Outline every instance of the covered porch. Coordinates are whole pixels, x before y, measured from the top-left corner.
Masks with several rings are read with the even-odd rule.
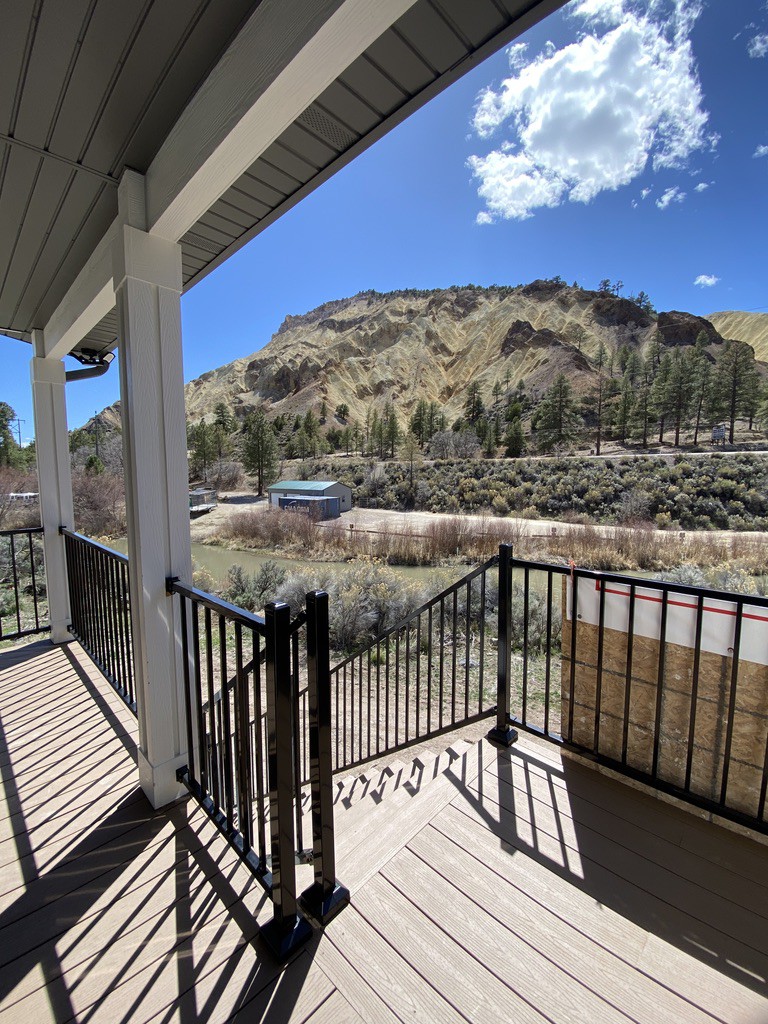
[[[137,784],[137,721],[76,642],[57,647],[41,641],[3,655],[0,673],[2,804],[0,927],[0,1019],[11,1021],[281,1021],[549,1021],[726,1022],[756,1024],[768,1016],[768,905],[765,846],[593,770],[530,735],[508,750],[456,738],[442,755],[439,748],[366,769],[333,786],[338,855],[352,904],[280,968],[258,936],[272,912],[266,895],[193,802],[155,812]]]

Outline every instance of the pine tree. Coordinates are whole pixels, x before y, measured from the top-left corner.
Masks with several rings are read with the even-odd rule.
[[[700,428],[703,414],[709,405],[712,387],[712,373],[710,363],[705,351],[707,340],[704,332],[700,332],[694,349],[690,357],[691,383],[691,408],[694,420],[693,446],[697,445]]]
[[[631,427],[633,435],[639,438],[643,447],[647,449],[649,426],[653,415],[652,396],[653,367],[650,355],[647,360],[641,362],[641,368],[636,386],[635,399],[631,419]]]
[[[681,430],[687,419],[691,407],[692,391],[692,374],[689,356],[682,350],[676,349],[671,358],[670,369],[666,385],[666,393],[664,397],[664,406],[668,419],[672,422],[675,432],[674,444],[679,447]]]
[[[213,428],[209,427],[204,416],[198,425],[188,429],[188,443],[191,450],[191,471],[193,476],[200,477],[207,483],[208,477],[208,469],[213,459],[214,454],[213,439]]]
[[[553,384],[546,393],[537,411],[537,426],[540,448],[544,451],[549,451],[561,445],[570,443],[575,436],[580,422],[576,409],[571,386],[566,376],[561,373],[556,378]]]
[[[659,424],[659,443],[663,444],[664,435],[668,410],[668,385],[672,367],[672,361],[669,353],[665,353],[656,371],[651,389],[651,406]]]
[[[635,390],[628,368],[622,380],[621,389],[616,409],[616,429],[620,442],[625,445],[635,401]]]
[[[759,387],[759,377],[755,364],[754,351],[748,344],[738,341],[729,341],[717,364],[716,373],[717,391],[721,406],[729,423],[729,443],[733,444],[736,419],[743,415],[754,415]]]
[[[519,418],[509,421],[504,439],[505,447],[505,456],[512,458],[518,458],[522,456],[525,450],[526,444],[521,422]]]
[[[242,449],[243,463],[246,470],[257,478],[257,495],[263,495],[265,487],[274,481],[277,475],[278,459],[277,443],[272,427],[261,409],[247,418],[244,428],[244,436]],[[303,425],[296,435],[295,442],[296,448],[300,451],[302,446],[306,444],[307,436]]]
[[[20,447],[13,435],[12,425],[16,418],[16,412],[7,402],[0,402],[0,466],[6,466],[14,468],[21,468],[26,464],[25,450]]]
[[[466,420],[470,425],[474,425],[484,414],[484,406],[480,394],[480,388],[478,383],[473,381],[468,386],[466,396],[464,403],[464,415]]]

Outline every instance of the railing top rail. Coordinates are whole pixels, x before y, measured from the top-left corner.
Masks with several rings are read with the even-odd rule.
[[[43,526],[36,526],[34,527],[25,527],[10,529],[6,529],[0,530],[0,537],[15,536],[25,534],[43,534]]]
[[[768,608],[768,598],[757,595],[747,594],[650,578],[601,571],[522,559],[513,557],[511,561],[512,568],[526,568],[531,570],[557,573],[566,576],[575,575],[582,578],[650,589],[696,597],[703,595],[712,600],[720,600]]]
[[[468,574],[449,586],[397,623],[387,629],[372,640],[354,652],[341,662],[333,667],[332,672],[336,672],[351,663],[361,655],[394,634],[406,627],[414,620],[452,594],[498,563],[499,555],[494,555]]]
[[[61,535],[76,540],[105,554],[117,561],[122,563],[128,565],[129,561],[127,556],[96,541],[83,535],[64,527],[60,527],[59,532]]]
[[[209,593],[184,583],[176,578],[169,578],[166,583],[167,593],[176,593],[191,600],[232,621],[241,623],[262,635],[265,633],[265,622],[264,618],[249,612]]]

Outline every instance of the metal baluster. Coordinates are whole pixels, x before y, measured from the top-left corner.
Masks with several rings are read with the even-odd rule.
[[[553,574],[550,570],[547,574],[547,596],[545,658],[545,697],[544,720],[544,731],[546,735],[550,735],[550,711],[551,689],[551,645],[552,623],[553,579]]]
[[[233,780],[233,756],[229,690],[228,686],[226,618],[219,614],[220,674],[220,712],[223,728],[223,759],[224,775],[223,782],[225,802],[224,802],[228,828],[232,829],[234,825],[234,806],[235,798]]]
[[[292,749],[293,714],[290,635],[290,607],[282,602],[271,602],[265,608],[268,750],[268,766],[272,868],[272,898],[274,909],[273,919],[261,930],[261,935],[279,959],[284,959],[311,936],[311,926],[297,912],[295,857],[295,840],[293,822],[294,787]]]
[[[593,750],[596,754],[599,750],[600,720],[602,701],[602,690],[604,647],[605,587],[605,582],[599,582],[599,609],[596,684],[595,699],[595,714],[593,738]]]
[[[208,743],[210,750],[210,787],[212,791],[214,802],[217,808],[221,806],[219,746],[217,740],[216,707],[214,684],[212,627],[212,619],[211,610],[206,607],[204,613],[204,627],[206,662],[206,674],[208,701]]]
[[[720,806],[725,806],[726,802],[732,745],[737,692],[744,603],[741,599],[737,599],[736,604],[737,605],[733,647],[731,656],[732,662],[726,734],[723,758],[723,769],[720,796]]]
[[[627,650],[624,705],[622,736],[622,752],[621,756],[622,764],[626,764],[631,707],[631,692],[634,644],[634,626],[636,591],[635,585],[631,584],[629,594],[629,615],[627,635]]]
[[[568,742],[573,742],[573,729],[575,706],[575,690],[576,668],[578,609],[578,588],[579,576],[575,569],[572,569],[571,578],[572,582],[571,601],[571,623],[570,667],[569,690],[569,706],[566,738]]]
[[[523,655],[522,678],[522,697],[521,720],[523,725],[527,725],[528,695],[528,670],[529,648],[529,623],[530,601],[530,576],[529,569],[526,565],[524,569],[523,594]]]
[[[499,584],[497,678],[497,700],[496,725],[488,734],[488,739],[495,744],[507,747],[517,740],[519,734],[509,726],[510,714],[510,676],[511,630],[512,564],[512,546],[503,544],[499,547]]]
[[[688,742],[684,788],[687,792],[690,788],[694,750],[694,742],[697,711],[698,687],[700,666],[701,640],[703,624],[704,596],[701,592],[698,597],[697,604],[693,668],[689,723]]]
[[[312,815],[314,882],[300,897],[300,907],[318,926],[324,926],[349,903],[350,895],[347,889],[338,883],[336,875],[331,748],[331,734],[332,724],[330,692],[328,609],[328,594],[317,591],[306,595],[307,618],[307,663],[308,679],[310,770],[312,797]]]
[[[661,730],[661,722],[663,702],[666,658],[666,641],[668,606],[668,592],[664,590],[662,595],[657,682],[654,727],[654,733],[651,776],[655,780],[658,776],[658,770]]]

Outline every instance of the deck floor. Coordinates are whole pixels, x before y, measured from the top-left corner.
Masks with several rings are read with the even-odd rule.
[[[276,967],[258,939],[258,929],[272,914],[263,893],[199,812],[188,805],[154,813],[136,784],[135,721],[76,644],[56,649],[46,641],[0,655],[0,1021],[4,1023],[261,1021],[278,1022],[591,1022],[595,1021],[768,1023],[768,849],[561,757],[556,748],[525,738],[508,754],[481,743],[463,749],[448,771],[431,778],[428,758],[346,784],[337,801],[338,874],[352,891],[352,905],[282,970]]]

